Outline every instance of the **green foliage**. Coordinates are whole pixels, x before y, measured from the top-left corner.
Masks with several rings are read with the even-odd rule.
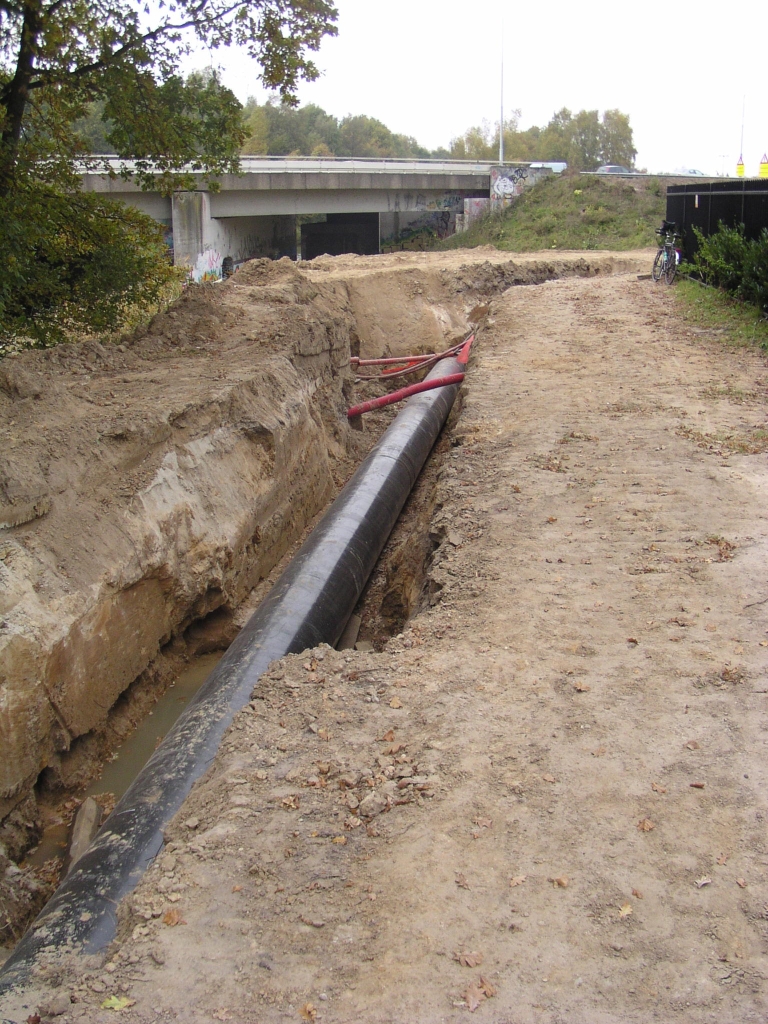
[[[91,193],[64,194],[51,187],[34,185],[25,193],[0,198],[0,217],[4,226],[0,238],[0,260],[5,270],[0,282],[0,354],[5,352],[10,338],[25,337],[27,347],[46,347],[79,332],[98,333],[118,328],[134,308],[152,305],[180,274],[169,261],[160,225],[140,212]]]
[[[104,160],[90,154],[111,151],[123,159],[119,172],[145,189],[171,190],[193,186],[197,171],[215,188],[218,174],[239,169],[239,151],[245,137],[241,104],[212,71],[181,77],[180,63],[196,44],[214,50],[237,43],[259,63],[261,81],[280,92],[285,104],[295,103],[298,81],[318,77],[308,53],[317,50],[324,35],[335,34],[336,11],[330,0],[182,0],[149,5],[140,0],[0,0],[0,251],[13,264],[0,293],[0,337],[22,334],[44,344],[72,330],[101,330],[114,325],[130,305],[150,301],[166,284],[170,270],[164,257],[158,227],[147,218],[109,200],[81,196],[79,173],[84,166],[116,173]]]
[[[553,175],[527,190],[502,214],[491,214],[475,224],[467,231],[438,243],[438,249],[472,247],[489,243],[500,249],[520,252],[559,249],[594,249],[625,250],[655,245],[654,226],[664,215],[665,201],[641,182],[598,176]]]
[[[619,164],[632,169],[636,153],[629,117],[617,110],[605,110],[601,120],[597,111],[581,111],[574,115],[566,108],[561,108],[543,129],[534,126],[522,132],[519,127],[521,111],[516,109],[504,122],[504,154],[507,161],[528,161],[567,162],[570,170],[593,170],[604,163]],[[450,156],[494,161],[498,157],[499,143],[499,127],[484,121],[481,125],[472,127],[451,142]]]
[[[768,322],[757,307],[732,298],[717,288],[704,286],[696,281],[684,278],[679,280],[672,293],[687,321],[698,327],[712,331],[714,336],[728,344],[742,346],[756,345],[768,351]]]
[[[698,243],[698,248],[693,263],[693,268],[701,277],[704,282],[710,284],[736,298],[762,308],[768,308],[768,230],[763,229],[759,237],[752,240],[746,238],[743,225],[733,228],[720,224],[717,231],[707,237],[694,227]]]
[[[393,132],[378,120],[362,115],[349,115],[339,120],[313,103],[297,109],[275,97],[260,105],[252,98],[246,104],[244,114],[246,138],[242,148],[243,155],[305,155],[351,157],[428,157],[433,155],[410,137]]]

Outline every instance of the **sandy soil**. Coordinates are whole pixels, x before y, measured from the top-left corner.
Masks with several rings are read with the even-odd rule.
[[[492,302],[465,388],[465,403],[439,478],[431,529],[435,549],[427,587],[431,602],[381,654],[318,650],[277,663],[233,725],[208,776],[198,785],[170,829],[166,850],[122,908],[121,936],[106,958],[46,969],[47,988],[0,1000],[0,1010],[17,1024],[38,1009],[59,1010],[58,1020],[111,1021],[119,1014],[101,1005],[114,996],[124,1021],[251,1022],[302,1021],[430,1024],[476,1018],[501,1024],[761,1021],[767,1019],[768,855],[765,830],[768,657],[766,406],[766,359],[685,327],[668,289],[626,275],[513,288]]]

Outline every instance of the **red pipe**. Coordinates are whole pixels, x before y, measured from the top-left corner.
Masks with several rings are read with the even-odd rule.
[[[436,388],[463,382],[465,374],[462,372],[436,378],[428,379],[352,407],[348,410],[347,415],[350,420],[366,412],[398,402],[412,395],[420,393]]]

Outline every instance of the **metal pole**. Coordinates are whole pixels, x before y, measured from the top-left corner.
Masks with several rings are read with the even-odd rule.
[[[503,166],[504,162],[504,21],[502,13],[501,26],[501,64],[500,87],[500,121],[499,144],[499,164]]]

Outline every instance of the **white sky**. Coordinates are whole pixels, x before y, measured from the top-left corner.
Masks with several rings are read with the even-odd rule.
[[[630,4],[615,0],[541,0],[518,5],[494,1],[476,6],[451,0],[392,0],[375,4],[365,0],[337,0],[339,37],[326,40],[315,60],[323,74],[318,81],[301,86],[301,104],[314,102],[339,118],[349,113],[375,116],[394,131],[411,135],[431,150],[483,120],[498,121],[502,10],[504,14],[505,109],[522,108],[522,127],[547,123],[553,112],[566,105],[572,110],[618,108],[629,115],[638,152],[637,166],[655,172],[694,167],[708,173],[734,173],[740,145],[742,102],[745,96],[744,158],[748,175],[757,174],[760,157],[768,147],[768,91],[765,86],[765,45],[768,15],[766,0],[752,0],[732,8],[706,0],[697,4]],[[212,62],[223,67],[225,83],[244,101],[250,95],[265,99],[254,64],[236,51],[219,51]],[[207,63],[207,54],[190,66]]]

